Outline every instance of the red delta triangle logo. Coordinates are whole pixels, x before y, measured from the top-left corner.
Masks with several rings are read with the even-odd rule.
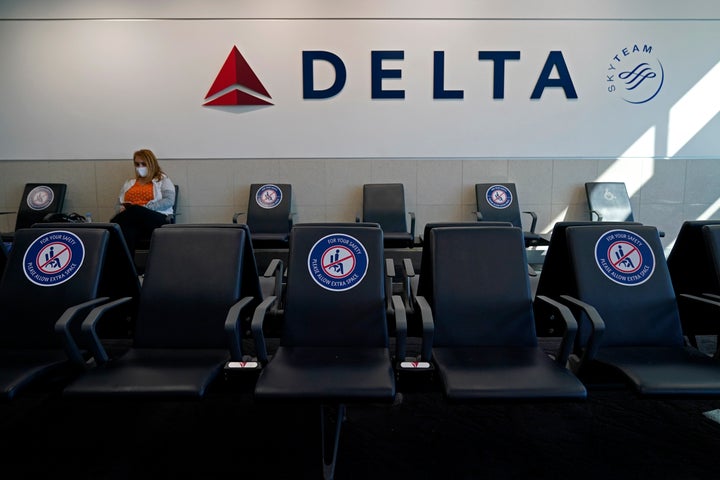
[[[234,46],[205,97],[206,102],[202,106],[245,106],[274,105],[260,96],[272,99],[269,94],[238,49]],[[215,95],[232,87],[232,89],[223,94],[211,99]]]

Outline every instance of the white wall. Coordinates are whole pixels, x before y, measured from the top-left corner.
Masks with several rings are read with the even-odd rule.
[[[402,17],[376,17],[384,11],[378,8],[350,9],[344,18],[299,18],[273,10],[250,9],[254,18],[174,18],[173,12],[132,3],[59,2],[66,7],[53,18],[58,2],[18,2],[16,9],[5,5],[0,40],[0,105],[0,159],[116,159],[139,143],[150,144],[164,156],[175,158],[574,158],[591,157],[712,158],[720,148],[718,111],[720,104],[714,80],[707,80],[705,86],[672,122],[670,113],[705,77],[720,78],[716,47],[720,42],[720,20],[710,18],[679,20],[651,17],[658,7],[634,11],[651,16],[640,19],[618,18],[618,9],[575,11],[581,18],[568,18],[561,2],[549,11],[563,14],[530,19],[525,12],[492,4],[454,3],[442,12],[459,15],[452,18],[426,18],[437,9],[426,3]],[[205,96],[229,53],[236,46],[271,96],[269,106],[204,106]],[[314,51],[330,52],[348,72],[344,88],[329,99],[305,99],[303,73],[312,72],[314,90],[326,90],[338,80],[337,68],[322,60],[303,65],[303,54]],[[478,59],[478,52],[497,53],[511,51],[520,58],[499,63]],[[633,84],[621,79],[642,62],[648,64],[647,79]],[[650,150],[626,152],[650,128],[656,133]],[[38,3],[55,6],[42,15],[51,20],[33,21]],[[698,109],[703,111],[702,122],[686,133],[686,119],[696,119]],[[201,16],[217,11],[218,3],[205,8],[204,3],[191,13]],[[449,93],[433,96],[433,88],[462,93],[462,98],[445,98]],[[402,55],[402,59],[387,58],[373,66],[371,59],[374,55]],[[102,18],[76,18],[83,9]],[[403,99],[382,98],[391,92],[403,92]],[[538,86],[547,84],[539,98],[530,98]],[[706,5],[696,14],[719,13]],[[503,94],[493,94],[501,77]],[[434,78],[434,68],[443,73],[444,80]],[[308,2],[310,9],[328,3]],[[373,94],[373,77],[380,86]],[[562,78],[563,88],[551,83]]]
[[[683,219],[717,215],[720,104],[718,51],[720,6],[717,2],[607,2],[594,6],[571,1],[531,2],[452,1],[171,2],[39,1],[0,1],[0,209],[14,210],[25,181],[66,179],[70,185],[68,208],[108,219],[121,181],[131,174],[129,156],[136,148],[151,147],[181,187],[181,221],[226,221],[247,203],[247,188],[252,181],[286,181],[294,184],[302,220],[351,219],[358,208],[362,182],[399,180],[406,184],[409,208],[417,210],[419,227],[428,221],[467,219],[473,202],[472,183],[506,179],[518,183],[521,207],[538,211],[540,228],[547,231],[557,219],[586,219],[582,184],[600,177],[628,182],[638,219],[666,230],[668,245]],[[237,47],[271,94],[272,107],[203,107],[205,95],[233,46]],[[344,90],[325,100],[302,99],[302,51],[325,50],[341,57],[349,74]],[[607,73],[614,56],[633,65],[644,58],[665,81],[651,100],[637,105],[607,91]],[[561,51],[578,98],[568,99],[560,88],[547,88],[540,99],[529,98],[550,51]],[[401,79],[383,79],[383,90],[404,89],[405,100],[371,99],[372,51],[403,51],[404,60],[383,61],[382,68],[401,70]],[[506,62],[505,98],[493,100],[492,63],[478,60],[478,51],[518,51],[521,60]],[[434,51],[445,51],[444,88],[464,90],[463,100],[432,99]],[[315,82],[332,82],[333,74],[319,63]],[[3,216],[0,227],[11,227],[14,217]]]

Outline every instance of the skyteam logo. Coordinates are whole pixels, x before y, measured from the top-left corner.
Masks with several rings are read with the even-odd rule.
[[[506,187],[502,185],[492,185],[486,192],[486,199],[489,205],[497,209],[504,209],[511,205],[513,200],[511,191]]]
[[[239,50],[234,46],[205,97],[206,102],[203,106],[255,106],[272,105],[270,95]]]
[[[66,231],[54,231],[39,236],[26,250],[23,260],[24,272],[29,281],[39,286],[48,287],[59,285],[71,279],[79,270],[83,262],[85,250],[82,241],[73,233]]]
[[[658,95],[664,85],[664,70],[662,64],[652,53],[653,49],[652,45],[635,45],[624,48],[611,58],[606,74],[607,92],[622,98],[626,103],[637,104],[647,103]]]
[[[259,206],[266,209],[271,209],[277,207],[281,203],[282,197],[282,192],[280,188],[275,185],[267,184],[259,188],[256,194],[256,201]]]
[[[328,235],[322,238],[312,247],[308,256],[308,267],[310,275],[319,286],[328,290],[338,292],[352,289],[362,281],[367,272],[368,266],[367,253],[364,246],[354,237],[344,234],[337,233]]]
[[[632,232],[624,230],[611,230],[602,235],[595,245],[595,258],[598,266],[605,276],[614,282],[624,286],[637,286],[648,280],[653,274],[655,267],[655,258],[652,250],[642,237]]]
[[[26,202],[29,207],[34,210],[42,210],[51,205],[54,199],[54,193],[51,187],[43,186],[37,186],[30,191],[26,198]]]

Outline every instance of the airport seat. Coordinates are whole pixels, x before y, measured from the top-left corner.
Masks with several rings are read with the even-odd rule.
[[[431,269],[428,274],[432,276],[432,296],[429,302],[422,296],[416,297],[424,323],[434,327],[430,350],[423,344],[424,361],[433,362],[441,382],[445,399],[454,402],[467,402],[491,400],[584,400],[587,394],[584,385],[565,367],[576,330],[576,323],[568,308],[550,299],[539,297],[535,299],[555,306],[559,315],[567,321],[567,336],[553,359],[538,344],[535,329],[523,232],[519,227],[496,227],[449,227],[433,228],[429,234],[429,242]]]
[[[585,186],[587,202],[590,216],[589,221],[612,222],[636,222],[627,188],[625,182],[586,182]],[[661,237],[665,236],[664,231],[658,231]]]
[[[425,224],[420,240],[423,247],[421,251],[420,269],[416,270],[409,258],[403,261],[403,287],[400,294],[405,304],[408,317],[408,331],[410,335],[416,335],[420,332],[424,337],[431,333],[423,330],[422,324],[416,325],[419,317],[416,307],[415,297],[421,295],[429,302],[432,297],[432,271],[431,252],[425,239],[429,239],[430,231],[435,228],[446,227],[474,227],[503,226],[512,227],[511,222],[468,222],[432,222]]]
[[[640,396],[720,396],[720,362],[691,346],[685,345],[678,308],[678,301],[673,288],[658,231],[655,227],[638,225],[613,226],[598,225],[571,227],[566,231],[572,270],[577,288],[577,296],[563,295],[559,297],[574,310],[580,323],[588,322],[593,331],[586,341],[578,342],[571,358],[573,369],[584,382],[599,385],[616,384],[627,385]],[[720,303],[692,295],[681,294],[686,301],[696,301],[714,307],[716,319],[720,309]]]
[[[475,185],[476,201],[477,210],[475,212],[477,221],[510,222],[513,226],[523,229],[522,220],[522,213],[531,216],[531,224],[529,229],[523,231],[526,247],[545,245],[549,243],[548,239],[536,232],[537,214],[533,211],[520,211],[516,185],[512,183],[479,183]]]
[[[415,243],[415,213],[406,211],[404,188],[403,183],[374,183],[363,185],[363,194],[362,215],[356,216],[356,221],[378,223],[383,230],[384,248],[412,248]],[[407,217],[411,220],[408,230]]]
[[[52,213],[58,213],[62,212],[66,195],[67,185],[63,183],[27,183],[24,188],[17,212],[1,212],[5,214],[17,213],[16,217],[15,228],[13,232],[6,232],[2,233],[2,239],[6,242],[12,242],[14,237],[14,232],[23,228],[28,228],[35,223],[42,221],[45,216]]]
[[[238,212],[233,215],[232,223],[237,223],[240,216],[245,216],[245,222],[250,229],[253,246],[257,249],[288,248],[289,233],[296,220],[296,214],[294,210],[294,198],[291,184],[271,184],[253,183],[250,189],[247,212]]]
[[[597,222],[585,221],[563,221],[554,223],[550,238],[550,242],[546,251],[542,272],[538,279],[535,294],[557,299],[562,294],[576,295],[576,288],[572,274],[571,264],[567,246],[566,231],[568,227],[577,226],[588,226],[597,225]],[[534,304],[537,335],[541,337],[553,337],[562,335],[563,322],[556,315],[554,309],[550,309],[541,303]],[[620,226],[633,224],[640,225],[640,222],[604,222],[603,225],[616,225]],[[582,337],[586,336],[584,326],[580,324],[578,336]]]
[[[691,220],[683,222],[670,252],[667,257],[667,265],[676,295],[685,293],[694,295],[713,294],[720,295],[720,280],[717,276],[712,256],[711,247],[704,234],[704,226],[720,225],[720,220]],[[683,331],[691,345],[697,346],[697,336],[711,334],[717,330],[717,321],[707,315],[704,311],[707,307],[696,302],[679,301],[681,319],[683,323]]]
[[[245,232],[245,236],[243,252],[243,261],[241,292],[241,297],[254,297],[248,308],[253,309],[267,296],[281,294],[284,277],[284,270],[286,262],[281,259],[273,259],[267,266],[263,273],[259,271],[255,253],[251,239],[251,235],[248,225],[231,223],[195,223],[193,224],[168,224],[161,227],[165,229],[170,228],[225,228],[240,229]],[[241,327],[245,331],[250,331],[250,324],[251,316],[242,317]],[[271,312],[276,316],[282,316],[281,303]]]
[[[137,313],[141,284],[131,255],[121,230],[118,224],[106,222],[78,223],[56,223],[46,222],[33,224],[33,228],[52,228],[74,232],[79,230],[90,229],[105,229],[109,234],[107,252],[101,273],[99,288],[99,295],[113,300],[125,297],[131,298],[123,307],[114,309],[103,322],[99,335],[107,342],[116,342],[118,347],[131,338]]]
[[[323,444],[323,471],[326,478],[333,478],[340,432],[347,403],[392,403],[396,395],[393,356],[390,351],[386,309],[383,250],[383,231],[376,225],[351,224],[297,224],[291,231],[284,328],[279,345],[273,356],[268,355],[267,343],[263,330],[265,311],[273,302],[273,298],[266,299],[255,311],[252,330],[259,361],[263,366],[257,381],[254,395],[257,402],[288,402],[318,405],[322,414],[321,433],[327,433],[331,451],[326,452]],[[394,296],[396,329],[398,338],[395,358],[403,358],[405,331],[402,299]],[[324,431],[334,420],[336,424],[334,432]],[[337,418],[327,418],[334,412]]]
[[[612,221],[633,222],[634,218],[633,211],[629,196],[624,182],[586,182],[585,187],[588,207],[591,221]]]
[[[97,367],[88,370],[63,390],[64,397],[74,398],[174,398],[201,399],[214,384],[229,361],[244,362],[241,340],[240,318],[250,313],[254,298],[242,296],[242,287],[246,230],[232,228],[194,227],[159,228],[153,233],[132,344],[126,353],[114,358],[110,357],[98,338],[96,328],[106,312],[122,303],[122,298],[92,310],[82,324],[82,333],[89,339]]]
[[[57,386],[71,379],[86,368],[87,353],[76,341],[82,319],[95,306],[109,299],[98,295],[102,268],[107,252],[108,232],[99,228],[72,232],[61,232],[52,228],[24,229],[17,230],[5,271],[0,280],[0,399],[10,401],[23,391],[36,390],[53,392]]]

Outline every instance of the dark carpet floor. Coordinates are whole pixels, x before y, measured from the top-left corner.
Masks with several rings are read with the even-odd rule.
[[[703,414],[720,408],[720,399],[640,399],[624,388],[591,390],[585,402],[449,405],[437,391],[408,389],[398,405],[349,405],[341,437],[336,472],[336,479],[605,479],[711,479],[719,477],[720,425]],[[0,404],[0,468],[4,479],[40,479],[66,477],[80,479],[230,479],[319,479],[322,474],[319,408],[307,405],[263,405],[254,403],[249,394],[237,392],[230,381],[199,402],[155,401],[70,402],[53,395],[29,394],[9,404]]]

